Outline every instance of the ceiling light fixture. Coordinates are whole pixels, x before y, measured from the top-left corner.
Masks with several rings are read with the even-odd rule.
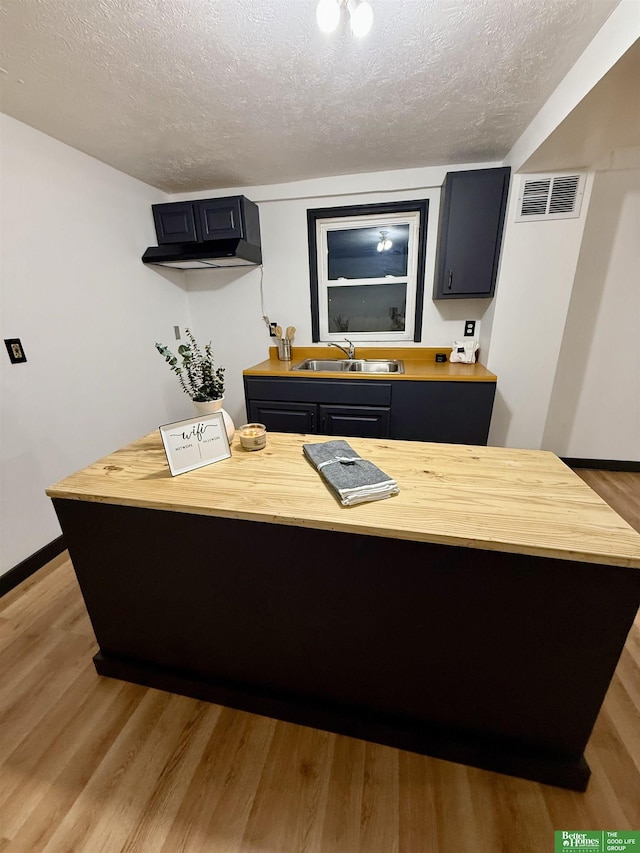
[[[377,252],[387,251],[392,248],[393,242],[387,237],[388,231],[380,231],[380,239],[377,245]]]
[[[373,20],[373,11],[371,5],[365,0],[319,0],[316,11],[316,17],[319,28],[327,34],[335,31],[339,24],[342,10],[346,8],[349,14],[351,31],[355,37],[364,37],[371,28]]]

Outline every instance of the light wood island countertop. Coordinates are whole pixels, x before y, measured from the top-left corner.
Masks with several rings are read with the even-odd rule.
[[[243,371],[246,376],[296,377],[310,380],[315,377],[357,380],[395,380],[487,382],[496,382],[497,377],[480,363],[468,364],[446,362],[442,363],[435,363],[435,353],[445,353],[448,359],[451,347],[394,347],[374,348],[362,346],[356,346],[356,358],[372,359],[377,358],[403,359],[404,365],[404,373],[391,373],[373,374],[326,371],[298,371],[293,368],[307,358],[334,359],[338,360],[345,357],[336,347],[320,346],[299,347],[293,346],[291,361],[279,361],[276,347],[269,347],[269,358]]]
[[[326,440],[321,436],[269,433],[265,450],[245,452],[235,436],[230,458],[172,478],[158,431],[108,455],[47,489],[50,498],[86,501],[263,522],[562,559],[640,569],[640,535],[551,452],[380,439],[346,438],[353,449],[399,482],[400,494],[390,499],[345,508],[340,505],[302,453],[302,445]]]

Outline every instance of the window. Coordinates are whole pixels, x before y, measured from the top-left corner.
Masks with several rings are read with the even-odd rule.
[[[428,200],[308,210],[308,227],[313,341],[375,341],[379,342],[409,340],[420,341],[425,267],[425,252]]]

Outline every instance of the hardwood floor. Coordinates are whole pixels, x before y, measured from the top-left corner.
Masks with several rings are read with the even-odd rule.
[[[576,473],[632,526],[640,532],[640,473],[603,471],[587,469],[577,469]]]
[[[636,619],[585,754],[593,774],[586,794],[579,794],[281,722],[97,676],[92,661],[96,644],[70,562],[63,554],[0,601],[0,852],[72,851],[82,853],[209,851],[215,853],[547,853],[553,850],[553,829],[638,829],[640,825],[640,618]],[[640,531],[640,474],[585,470],[577,472]]]

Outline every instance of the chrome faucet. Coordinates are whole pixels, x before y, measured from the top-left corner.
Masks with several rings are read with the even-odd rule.
[[[345,339],[349,345],[349,349],[348,350],[342,346],[338,344],[333,342],[329,342],[329,346],[334,346],[342,350],[349,359],[352,360],[355,358],[355,346],[349,339]]]

